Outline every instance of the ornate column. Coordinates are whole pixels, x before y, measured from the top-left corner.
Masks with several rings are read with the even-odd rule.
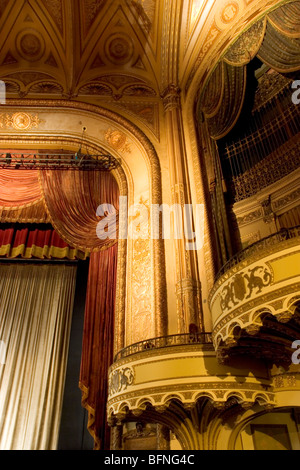
[[[122,429],[122,425],[118,425],[111,428],[111,443],[110,450],[113,450],[118,451],[123,449],[122,440],[122,436],[123,434]]]
[[[157,426],[157,450],[168,451],[170,450],[170,430],[166,426],[159,424]]]
[[[170,179],[172,194],[172,204],[181,206],[181,225],[185,228],[184,211],[185,205],[191,205],[191,197],[188,173],[185,142],[180,95],[180,89],[176,86],[171,84],[167,87],[162,96],[165,114],[168,144]],[[186,246],[188,241],[185,236],[183,230],[183,237],[174,238],[174,248],[176,259],[176,290],[178,329],[180,333],[185,333],[189,331],[189,325],[194,324],[198,326],[199,331],[203,331],[203,324],[201,298],[201,288],[199,278],[197,262],[197,254],[196,250],[188,250]],[[194,216],[192,218],[194,228],[196,222]]]

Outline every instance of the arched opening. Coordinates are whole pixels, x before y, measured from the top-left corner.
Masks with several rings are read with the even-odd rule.
[[[235,450],[241,450],[245,449],[250,450],[299,450],[299,408],[279,408],[271,412],[258,413],[247,419],[246,418],[243,426],[235,440]]]
[[[284,207],[278,203],[279,193],[276,188],[271,191],[269,187],[292,174],[296,184],[296,174],[299,164],[297,148],[299,144],[299,107],[295,105],[295,88],[300,68],[298,23],[299,19],[299,2],[291,2],[274,10],[249,27],[224,53],[208,79],[200,94],[197,105],[197,123],[200,145],[203,149],[203,157],[208,189],[207,205],[212,215],[211,223],[214,242],[214,260],[217,271],[235,254],[250,244],[283,228],[299,225],[299,207],[295,203],[293,207]]]
[[[109,449],[109,431],[106,422],[107,370],[113,360],[118,257],[118,217],[119,187],[112,173],[102,169],[85,170],[77,167],[52,167],[56,154],[62,159],[75,159],[75,152],[54,149],[29,151],[16,148],[12,150],[3,149],[5,163],[0,170],[1,188],[1,256],[0,260],[1,280],[1,340],[5,347],[5,357],[1,365],[1,449],[47,450],[70,446]],[[99,222],[109,229],[115,224],[115,232],[107,232],[107,237],[99,236]],[[77,393],[74,389],[74,374],[77,374]],[[87,437],[86,426],[93,437],[94,443]],[[47,154],[47,168],[40,164]],[[77,405],[83,406],[87,411],[87,418]],[[108,213],[97,210],[103,204]]]

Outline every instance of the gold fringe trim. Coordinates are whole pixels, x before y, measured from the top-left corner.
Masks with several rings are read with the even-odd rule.
[[[34,245],[30,247],[26,248],[24,244],[20,245],[17,247],[11,248],[10,244],[6,245],[2,245],[0,248],[0,256],[5,256],[11,258],[16,258],[20,256],[25,259],[29,259],[33,257],[40,259],[51,258],[63,259],[66,258],[70,260],[79,259],[84,260],[88,258],[88,253],[75,249],[67,247],[62,248],[51,246],[50,247],[46,245],[42,247]]]
[[[94,440],[94,450],[100,450],[101,448],[101,439],[97,435],[95,431],[95,409],[89,405],[88,401],[89,393],[89,388],[87,387],[80,381],[79,383],[79,387],[82,393],[82,401],[81,399],[82,407],[85,408],[88,412],[88,423],[87,428]]]

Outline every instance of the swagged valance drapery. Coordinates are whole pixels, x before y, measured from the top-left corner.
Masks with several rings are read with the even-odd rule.
[[[207,141],[202,144],[207,147],[210,161],[206,163],[209,170],[209,178],[211,185],[211,194],[214,222],[218,240],[219,258],[219,268],[233,253],[230,232],[227,221],[226,208],[224,197],[224,191],[225,185],[219,158],[217,142],[225,137],[235,126],[241,114],[245,100],[245,95],[247,88],[247,65],[256,57],[277,72],[286,74],[297,73],[300,69],[300,1],[285,4],[270,13],[251,26],[245,33],[238,38],[218,63],[205,85],[198,101],[197,111],[199,118],[199,133],[202,137],[207,135]]]
[[[117,237],[119,200],[118,195],[118,188],[115,180],[110,173],[96,171],[34,170],[0,169],[0,206],[1,222],[27,223],[51,223],[61,238],[72,247],[85,252],[86,254],[108,248],[116,243]],[[97,233],[97,226],[102,217],[97,216],[97,209],[101,204],[105,204],[106,218],[111,217],[111,221],[116,220],[116,232],[107,233],[107,238],[100,239]]]
[[[107,371],[112,361],[113,347],[114,310],[117,264],[117,238],[99,238],[97,234],[97,226],[101,218],[97,214],[98,205],[106,204],[105,216],[115,218],[118,230],[119,188],[111,173],[97,171],[35,170],[0,169],[0,212],[1,222],[5,224],[0,232],[0,256],[5,257],[79,259],[89,258],[89,273],[86,297],[86,304],[82,351],[82,360],[79,384],[82,394],[82,403],[89,413],[88,429],[94,438],[96,450],[107,448],[108,444],[106,417],[107,383]],[[113,236],[114,232],[108,233],[108,237]]]
[[[231,131],[240,116],[245,97],[247,79],[246,66],[256,56],[263,62],[279,73],[292,73],[300,70],[300,0],[282,6],[269,14],[249,28],[233,45],[218,64],[209,79],[200,97],[198,110],[204,117],[210,137],[216,141],[221,139]]]

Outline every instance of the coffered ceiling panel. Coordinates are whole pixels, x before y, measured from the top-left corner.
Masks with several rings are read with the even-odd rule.
[[[17,2],[1,2],[1,8],[2,16],[0,21],[5,20],[1,26],[0,45],[0,65],[1,75],[7,83],[9,92],[10,87],[18,88],[22,96],[26,95],[33,87],[37,93],[39,86],[46,87],[59,93],[67,89],[67,74],[64,66],[66,58],[63,23],[63,10],[58,8],[58,24],[53,18],[42,6],[43,2],[28,2],[21,0]]]
[[[6,81],[8,94],[17,92],[21,96],[57,94],[67,98],[75,97],[79,94],[109,95],[119,99],[125,89],[127,94],[135,93],[145,96],[153,96],[157,94],[158,87],[157,78],[159,74],[159,44],[162,1],[153,0],[0,0],[0,23],[1,27],[0,46],[0,76]]]
[[[76,75],[76,93],[81,90],[86,88],[87,84],[107,84],[113,93],[122,87],[135,82],[137,86],[145,85],[145,89],[151,90],[155,94],[156,84],[155,70],[152,68],[153,62],[145,52],[147,42],[136,19],[131,13],[127,5],[120,5],[118,1],[105,12],[102,12],[94,22],[93,28],[97,33],[89,33],[88,36],[82,36],[81,47],[81,51],[77,48],[77,55],[76,62],[77,66]],[[84,23],[81,28],[84,29]]]
[[[272,0],[0,0],[0,78],[6,82],[8,96],[35,97],[57,96],[69,99],[75,99],[87,97],[100,100],[105,96],[116,102],[129,96],[148,98],[159,97],[170,84],[178,85],[184,93],[195,95],[203,77],[207,76],[226,47],[252,22],[266,11],[280,2]]]

